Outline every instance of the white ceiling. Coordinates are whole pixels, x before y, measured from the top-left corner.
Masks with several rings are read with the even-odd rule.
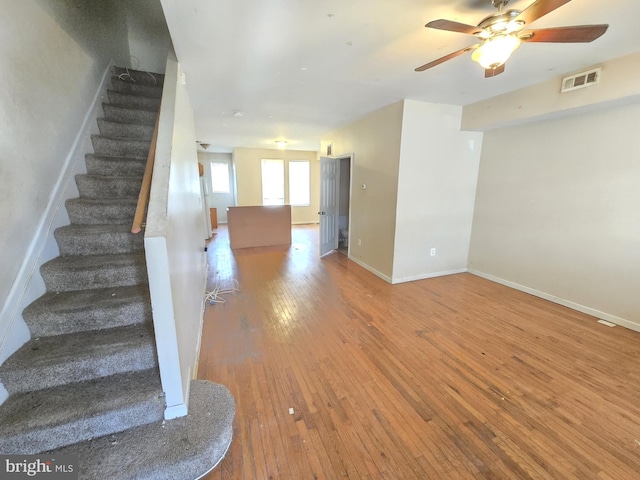
[[[275,148],[275,139],[286,139],[289,149],[318,150],[321,135],[376,109],[403,99],[464,105],[581,69],[640,50],[640,0],[574,0],[533,23],[532,28],[605,23],[611,25],[604,36],[590,44],[523,44],[506,65],[505,74],[485,80],[483,70],[467,54],[421,73],[414,72],[414,68],[454,51],[476,43],[473,36],[424,28],[424,24],[433,19],[444,18],[474,25],[496,11],[489,0],[189,0],[161,0],[167,23],[179,61],[186,74],[188,90],[194,111],[198,139],[213,146],[208,151],[230,151],[235,147]],[[507,8],[522,10],[534,0],[513,0]]]

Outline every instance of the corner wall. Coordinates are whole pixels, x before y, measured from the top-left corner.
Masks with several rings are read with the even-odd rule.
[[[158,131],[158,139],[145,234],[145,250],[161,379],[167,405],[165,415],[167,419],[187,415],[190,381],[195,376],[201,337],[206,273],[205,242],[203,228],[204,215],[197,159],[195,129],[192,107],[185,86],[179,83],[181,73],[175,54],[171,50],[167,63]]]
[[[398,176],[400,156],[403,109],[403,102],[397,102],[362,117],[351,124],[324,135],[321,144],[321,151],[326,152],[327,144],[332,143],[332,153],[337,157],[353,153],[352,170],[351,214],[349,231],[350,257],[389,282],[393,274],[393,261],[398,188]],[[360,188],[364,184],[366,189]]]
[[[460,127],[462,108],[457,106],[427,103],[405,99],[402,126],[402,137],[399,170],[392,283],[396,283],[466,271],[470,239],[477,178],[483,134],[474,132],[461,132]],[[436,254],[431,257],[430,252],[433,247]]]

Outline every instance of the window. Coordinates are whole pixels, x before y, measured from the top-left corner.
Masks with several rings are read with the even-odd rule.
[[[212,193],[230,193],[229,170],[229,164],[226,162],[211,162],[211,171]]]
[[[284,160],[280,159],[262,159],[262,189],[263,205],[284,205]]]
[[[310,206],[310,166],[309,161],[289,161],[289,203],[293,206]]]

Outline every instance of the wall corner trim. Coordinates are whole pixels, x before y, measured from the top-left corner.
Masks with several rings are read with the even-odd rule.
[[[369,271],[375,275],[389,283],[393,283],[392,278],[386,275],[372,267],[360,260],[353,257],[353,256],[349,255],[348,258],[355,263]]]
[[[396,284],[414,281],[431,278],[449,275],[463,273],[467,272],[467,268],[458,268],[460,269],[455,269],[443,271],[428,273],[417,275],[402,277],[393,278],[391,282],[392,284]]]

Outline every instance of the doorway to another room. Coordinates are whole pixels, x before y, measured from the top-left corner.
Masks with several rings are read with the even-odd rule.
[[[347,255],[349,250],[349,227],[350,221],[351,167],[351,156],[338,159],[338,239],[338,252]]]
[[[213,229],[217,228],[217,223],[227,224],[227,208],[236,205],[236,186],[233,162],[231,153],[208,153],[198,152],[198,156],[199,162],[204,166],[204,185],[206,206],[209,210]]]
[[[323,256],[336,250],[348,256],[349,252],[349,233],[351,222],[350,203],[353,154],[336,157],[320,157],[321,166],[320,205],[319,217],[320,229],[320,255]]]

